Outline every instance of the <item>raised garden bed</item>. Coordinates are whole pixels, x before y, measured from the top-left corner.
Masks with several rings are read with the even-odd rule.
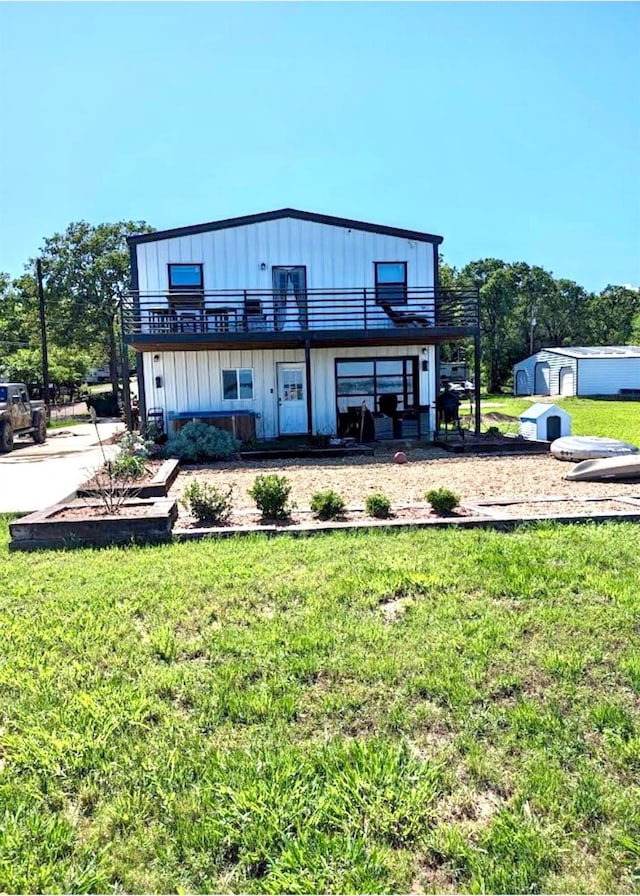
[[[170,459],[163,461],[148,461],[147,466],[150,473],[136,482],[116,489],[116,494],[127,494],[137,498],[145,498],[166,497],[179,472],[180,461],[175,459]],[[77,496],[84,497],[99,498],[101,492],[94,477],[78,489]]]
[[[84,502],[76,501],[51,506],[11,522],[9,527],[11,538],[9,548],[13,550],[33,550],[43,548],[62,548],[86,546],[102,546],[133,543],[141,544],[170,541],[172,529],[178,515],[176,500],[165,498],[148,499],[132,498],[125,500],[118,514],[107,514],[102,503],[91,498]]]

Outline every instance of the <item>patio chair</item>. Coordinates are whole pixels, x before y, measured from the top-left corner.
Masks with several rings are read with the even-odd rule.
[[[460,403],[460,397],[454,392],[448,389],[439,395],[436,400],[437,423],[438,429],[443,425],[446,439],[449,425],[455,426],[460,437],[464,440],[464,432],[461,426],[459,413]]]

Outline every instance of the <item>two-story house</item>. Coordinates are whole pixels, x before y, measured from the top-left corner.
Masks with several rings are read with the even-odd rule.
[[[441,291],[438,281],[438,252],[441,236],[289,209],[281,210],[129,237],[133,287],[124,320],[124,339],[137,351],[141,419],[160,419],[169,432],[181,420],[202,417],[232,425],[238,434],[259,439],[298,434],[362,435],[363,407],[373,414],[376,438],[427,436],[435,427],[434,406],[439,383],[437,346],[444,341],[475,338],[478,358],[478,297],[476,291]]]

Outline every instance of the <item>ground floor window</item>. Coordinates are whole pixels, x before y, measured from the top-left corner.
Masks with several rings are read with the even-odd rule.
[[[418,387],[418,357],[345,360],[336,360],[336,387],[338,422],[338,429],[343,434],[349,429],[353,429],[353,419],[360,419],[363,402],[371,414],[383,414],[395,417],[416,408],[419,404]]]
[[[223,369],[222,372],[223,400],[253,399],[253,370],[249,368],[236,368],[232,369]]]

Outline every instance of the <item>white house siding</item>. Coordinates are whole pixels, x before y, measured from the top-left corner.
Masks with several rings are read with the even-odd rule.
[[[536,364],[548,364],[549,395],[560,395],[560,369],[564,367],[571,367],[574,372],[574,395],[575,393],[575,381],[576,359],[545,350],[541,350],[515,365],[513,369],[514,391],[518,381],[518,372],[523,371],[526,378],[527,392],[519,392],[515,394],[536,394],[535,374]]]
[[[581,358],[578,362],[578,394],[582,396],[595,395],[617,395],[621,389],[640,389],[640,358],[622,358],[618,359],[600,358]]]
[[[272,266],[306,265],[308,290],[375,287],[374,262],[406,261],[408,288],[434,287],[434,244],[420,241],[292,218],[285,218],[144,243],[136,245],[140,291],[163,294],[168,290],[168,263],[203,263],[204,291],[237,290],[224,304],[242,309],[242,290],[272,290]],[[322,328],[322,316],[313,312],[313,296],[308,296],[310,329]],[[376,324],[382,327],[394,325],[383,311],[376,308],[371,295]],[[361,328],[365,324],[362,318],[350,314],[348,325]],[[153,307],[160,307],[165,301],[162,296],[153,302]],[[406,307],[424,305],[417,299]],[[344,307],[345,299],[337,297],[335,301]],[[274,313],[267,305],[265,313]]]
[[[147,409],[163,409],[166,422],[168,414],[193,411],[250,410],[256,413],[256,434],[258,438],[275,438],[278,434],[278,401],[277,362],[304,363],[304,349],[263,349],[257,350],[166,352],[142,353]],[[404,356],[416,356],[422,361],[422,345],[316,349],[311,352],[311,389],[314,432],[336,433],[335,359],[339,357],[358,358],[390,358]],[[222,369],[249,368],[253,369],[254,399],[222,400]],[[419,363],[420,401],[423,406],[434,402],[435,353],[433,346],[428,346],[428,371],[423,372]],[[155,385],[159,376],[161,385]]]

